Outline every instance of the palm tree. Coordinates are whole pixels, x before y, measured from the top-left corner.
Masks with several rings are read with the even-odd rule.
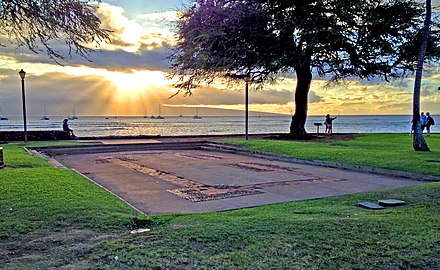
[[[431,0],[426,0],[426,13],[425,17],[422,37],[422,41],[419,52],[417,65],[416,69],[414,89],[413,100],[413,128],[414,132],[413,143],[413,147],[415,151],[430,151],[430,150],[423,136],[423,132],[421,128],[420,115],[420,101],[421,83],[422,77],[423,67],[429,35],[431,19]]]

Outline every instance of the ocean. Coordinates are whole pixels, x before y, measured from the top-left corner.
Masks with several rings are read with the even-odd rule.
[[[118,136],[141,135],[211,135],[244,134],[244,117],[234,116],[203,116],[201,120],[188,117],[167,116],[163,119],[153,119],[141,117],[128,117],[80,116],[75,120],[69,120],[69,124],[77,136]],[[340,116],[333,122],[333,133],[409,133],[411,128],[411,115],[381,115],[379,116]],[[249,121],[249,134],[282,133],[287,133],[289,129],[291,116],[250,116]],[[48,120],[42,120],[38,117],[31,117],[27,119],[28,130],[61,130],[64,116],[53,116]],[[0,121],[0,131],[23,131],[23,122],[21,116]],[[306,125],[307,132],[316,133],[317,129],[314,123],[324,123],[324,116],[309,116]],[[321,134],[325,129],[323,125],[320,129]],[[433,132],[436,132],[436,126],[432,126]]]

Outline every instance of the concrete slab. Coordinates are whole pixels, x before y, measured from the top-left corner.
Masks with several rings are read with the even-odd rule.
[[[419,181],[343,170],[260,158],[227,153],[197,150],[145,150],[133,151],[87,154],[65,155],[55,156],[57,160],[66,166],[77,170],[126,201],[141,211],[148,214],[183,213],[222,211],[275,203],[317,198],[402,186],[420,183]]]
[[[367,209],[376,210],[380,210],[386,208],[384,207],[379,205],[372,202],[368,202],[368,201],[366,202],[361,202],[357,204],[357,206],[362,207]]]
[[[406,204],[406,202],[401,200],[391,199],[386,199],[382,200],[378,200],[378,204],[382,206],[386,206],[390,207],[397,206],[401,206]]]

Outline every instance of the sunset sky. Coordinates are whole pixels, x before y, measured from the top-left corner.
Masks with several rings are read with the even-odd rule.
[[[243,89],[221,89],[213,86],[199,89],[190,97],[178,96],[168,99],[177,90],[172,87],[173,82],[165,78],[169,71],[170,64],[167,59],[174,41],[171,22],[175,17],[176,11],[187,1],[181,0],[168,0],[164,1],[150,0],[131,0],[117,1],[102,1],[97,12],[103,24],[103,28],[113,30],[111,44],[102,44],[100,51],[90,54],[90,62],[77,56],[60,66],[49,59],[44,52],[36,54],[9,44],[3,39],[4,47],[0,47],[0,106],[5,116],[21,115],[21,88],[18,72],[21,68],[27,72],[26,85],[27,110],[29,115],[42,115],[46,104],[49,115],[68,115],[74,108],[78,115],[143,115],[145,109],[148,115],[158,113],[158,107],[161,103],[162,115],[194,114],[194,108],[217,108],[237,110],[244,110]],[[309,115],[341,114],[345,115],[368,114],[411,114],[412,108],[413,79],[409,78],[390,83],[379,81],[360,81],[329,88],[325,87],[326,80],[316,77],[313,81],[309,97]],[[267,86],[262,90],[253,90],[250,94],[250,110],[262,112],[288,114],[294,109],[293,94],[296,79],[284,78],[274,85]],[[433,114],[440,114],[440,93],[437,89],[440,85],[440,67],[434,67],[426,70],[422,88],[421,111],[429,111]],[[435,0],[432,5],[440,5],[440,0]]]

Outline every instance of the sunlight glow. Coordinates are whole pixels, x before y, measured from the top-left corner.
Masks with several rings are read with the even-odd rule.
[[[164,73],[157,71],[141,71],[137,72],[131,73],[113,72],[110,72],[104,76],[110,81],[110,82],[116,86],[118,91],[128,95],[135,94],[142,91],[148,91],[152,87],[163,87],[167,85],[167,83],[164,77]]]

